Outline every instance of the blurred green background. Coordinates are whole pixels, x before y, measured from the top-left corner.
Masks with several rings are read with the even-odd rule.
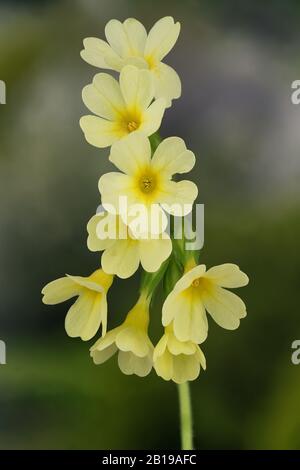
[[[299,239],[300,107],[290,104],[291,82],[300,78],[300,1],[219,0],[151,1],[131,0],[1,1],[0,5],[0,78],[7,83],[7,104],[0,107],[0,205],[1,227],[0,275],[1,283],[0,338],[7,343],[7,365],[0,367],[0,449],[174,449],[179,447],[177,392],[174,384],[162,381],[153,373],[143,379],[121,375],[114,358],[102,366],[93,366],[88,353],[89,344],[67,338],[63,326],[67,304],[49,308],[41,303],[40,290],[45,283],[66,273],[87,275],[97,266],[98,256],[88,252],[86,245],[86,223],[99,204],[97,182],[100,175],[112,168],[107,159],[108,150],[100,151],[85,142],[77,120],[86,111],[81,101],[81,90],[97,71],[79,58],[83,37],[92,36],[103,37],[105,23],[112,18],[136,17],[149,29],[158,18],[170,14],[183,25],[178,43],[165,61],[178,70],[183,86],[182,96],[166,113],[161,132],[163,136],[180,135],[197,155],[197,166],[192,176],[199,186],[199,201],[205,204],[205,244],[201,258],[208,266],[234,261],[249,275],[251,283],[239,293],[247,304],[248,315],[236,332],[223,331],[210,321],[210,334],[203,346],[209,368],[191,386],[194,406],[196,447],[203,449],[300,449],[300,367],[291,363],[291,342],[300,338],[300,316],[298,294],[300,271]],[[136,300],[139,275],[129,280],[115,283],[109,294],[110,326],[118,324]],[[158,297],[153,313],[152,336],[157,339],[161,332],[159,322],[161,305]]]

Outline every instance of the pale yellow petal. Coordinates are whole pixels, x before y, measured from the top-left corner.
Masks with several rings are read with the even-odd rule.
[[[164,98],[166,101],[166,106],[170,107],[173,99],[178,99],[181,95],[181,82],[179,77],[175,70],[171,67],[166,64],[159,62],[153,71],[155,83],[155,98]]]
[[[138,247],[141,263],[145,271],[150,272],[154,272],[158,270],[163,262],[169,257],[172,251],[172,243],[168,235],[164,233],[164,238],[158,239],[147,239],[138,241]]]
[[[148,336],[144,332],[138,328],[133,327],[129,326],[123,328],[119,333],[116,338],[116,344],[119,349],[124,352],[129,351],[139,357],[145,357],[149,352]]]
[[[168,217],[162,209],[158,204],[145,205],[138,200],[134,200],[134,193],[128,203],[130,206],[126,214],[121,214],[125,224],[126,223],[129,226],[130,230],[134,237],[139,238],[143,238],[146,233],[154,236],[158,236],[164,231],[165,231],[168,224]]]
[[[246,316],[246,308],[244,302],[235,294],[222,288],[223,287],[213,286],[203,297],[203,301],[206,309],[218,325],[226,329],[232,330],[237,329],[240,323],[240,319]]]
[[[115,341],[117,334],[121,331],[122,327],[122,325],[119,326],[109,331],[105,336],[98,339],[93,345],[90,349],[91,355],[96,351],[103,351],[115,343]]]
[[[139,357],[130,352],[119,351],[118,358],[118,364],[121,370],[124,374],[129,375],[135,374],[139,376],[139,377],[143,377],[147,376],[150,372],[152,368],[153,363],[152,362],[152,355],[150,354],[144,357]]]
[[[158,357],[163,355],[166,349],[168,340],[168,336],[165,334],[164,334],[159,341],[155,347],[154,350],[153,357],[153,359],[155,362]]]
[[[148,107],[154,96],[154,84],[153,79],[151,73],[147,70],[139,69],[136,67],[131,65],[127,65],[121,70],[120,77],[120,88],[127,106],[129,110],[136,110],[140,111],[144,110]]]
[[[102,197],[102,204],[108,212],[112,213],[127,212],[127,206],[135,202],[135,198],[132,190],[134,183],[131,177],[121,173],[115,172],[111,172],[105,174],[100,177],[99,182],[99,190]],[[124,201],[120,201],[120,197],[125,198]],[[122,202],[126,203],[123,209]]]
[[[122,61],[119,55],[115,53],[111,47],[104,41],[100,39],[91,37],[83,40],[84,48],[80,54],[83,59],[88,63],[96,67],[107,69],[112,69],[120,72],[122,65]]]
[[[106,249],[102,256],[102,267],[107,273],[114,274],[123,279],[127,278],[131,276],[135,273],[138,268],[140,260],[136,241],[129,238],[122,240],[116,240],[114,244],[110,247]]]
[[[173,362],[173,381],[178,384],[185,383],[183,382],[195,380],[199,376],[200,370],[200,365],[197,359],[196,355],[186,356],[188,355],[180,355],[174,357]]]
[[[128,134],[115,122],[112,122],[101,118],[97,116],[87,115],[80,118],[80,126],[83,132],[88,143],[94,146],[99,148],[103,148],[107,147],[111,145],[116,141]]]
[[[182,138],[176,137],[170,137],[165,139],[160,143],[155,152],[152,159],[152,165],[155,170],[156,171],[169,177],[177,173],[186,173],[192,170],[194,166],[195,162],[195,155],[189,150],[187,150],[184,142]]]
[[[145,135],[149,136],[156,132],[159,128],[166,108],[166,104],[165,99],[161,98],[154,101],[143,114],[143,120],[139,128]]]
[[[162,322],[165,327],[173,321],[174,334],[179,341],[192,341],[196,343],[201,343],[206,339],[208,330],[208,325],[204,307],[202,302],[197,298],[189,293],[172,291],[168,296],[164,303],[162,311]]]
[[[147,37],[147,33],[145,27],[139,21],[134,18],[127,18],[123,24],[125,33],[127,37],[129,49],[131,55],[142,55],[144,51]]]
[[[109,359],[117,352],[117,348],[115,344],[112,344],[105,349],[100,351],[96,350],[92,351],[91,353],[91,357],[92,357],[95,364],[98,365],[99,365],[105,362]]]
[[[204,277],[208,278],[218,285],[222,287],[229,288],[236,288],[244,286],[248,284],[249,280],[248,276],[243,272],[239,268],[236,264],[226,263],[221,265],[210,268],[206,273]]]
[[[169,181],[165,182],[162,190],[158,198],[164,210],[172,215],[179,216],[184,216],[191,212],[193,204],[198,194],[198,189],[195,183],[187,180],[184,180],[179,182]]]
[[[113,144],[109,158],[110,161],[119,169],[123,172],[129,175],[133,175],[138,172],[147,165],[149,165],[151,157],[151,148],[149,140],[142,132],[133,132],[119,141]]]
[[[100,294],[91,293],[87,291],[83,293],[69,310],[65,320],[65,327],[67,334],[71,337],[81,337],[82,340],[86,341],[92,338],[97,332],[103,318],[102,316],[104,312],[101,308],[101,304],[106,297]]]
[[[190,287],[194,280],[195,280],[201,277],[205,274],[206,270],[206,266],[203,264],[196,266],[184,274],[177,282],[174,287],[174,291],[180,292]]]
[[[180,29],[180,22],[174,23],[174,19],[171,17],[164,17],[156,22],[150,31],[146,42],[145,51],[145,56],[151,56],[158,60],[162,60],[169,52],[175,44],[179,35]]]
[[[99,116],[112,121],[119,119],[123,115],[125,107],[125,103],[121,93],[119,83],[111,75],[104,73],[99,73],[94,76],[92,83],[84,87],[82,91],[82,98],[84,103],[88,109]]]
[[[87,225],[88,236],[87,243],[88,249],[93,252],[102,251],[111,246],[114,241],[107,238],[99,238],[97,234],[97,227],[100,221],[105,221],[108,217],[107,213],[103,212],[104,213],[94,215],[89,221]]]
[[[197,345],[191,341],[180,341],[176,338],[174,334],[169,334],[168,337],[168,344],[167,346],[171,354],[176,355],[183,354],[188,355],[195,354]]]
[[[166,349],[164,353],[156,358],[154,365],[155,370],[158,376],[162,377],[163,379],[167,381],[172,379],[173,375],[173,357],[167,349]]]
[[[125,20],[123,24],[120,21],[113,19],[108,22],[105,28],[105,34],[107,39],[109,43],[113,49],[117,53],[123,58],[130,56],[138,55],[143,53],[146,41],[146,32],[144,26],[140,22],[133,18],[128,18],[130,19]]]
[[[67,277],[63,277],[50,282],[42,290],[43,297],[42,300],[44,304],[52,305],[60,303],[80,294],[82,291],[82,287],[80,286],[71,279]]]

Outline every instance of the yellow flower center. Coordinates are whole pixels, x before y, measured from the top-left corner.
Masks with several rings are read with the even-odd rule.
[[[210,281],[207,279],[203,277],[199,277],[201,278],[197,278],[192,282],[191,286],[192,288],[196,288],[198,292],[200,292],[207,291],[211,285]]]
[[[140,178],[139,185],[139,186],[142,192],[147,194],[152,192],[155,189],[156,185],[156,181],[153,175],[144,175]]]
[[[154,70],[157,66],[157,62],[154,58],[153,56],[149,55],[150,56],[146,56],[145,59],[147,63],[150,70]]]
[[[138,129],[139,125],[137,122],[133,121],[129,121],[127,124],[127,128],[129,132],[132,132]]]

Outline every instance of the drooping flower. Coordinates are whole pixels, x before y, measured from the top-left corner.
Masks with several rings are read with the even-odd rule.
[[[115,274],[121,278],[127,278],[134,274],[138,268],[140,263],[145,271],[150,272],[154,272],[158,270],[163,262],[168,258],[172,250],[172,243],[170,238],[167,233],[163,232],[158,238],[151,238],[149,234],[143,238],[135,238],[129,227],[125,225],[120,217],[106,212],[102,212],[95,215],[91,218],[87,226],[89,236],[87,242],[89,250],[95,252],[104,250],[101,259],[101,263],[102,267],[106,273]]]
[[[81,51],[81,56],[85,61],[94,66],[105,69],[111,69],[120,72],[124,66],[131,64],[143,69],[147,69],[151,72],[155,85],[155,98],[164,97],[169,108],[172,100],[180,97],[181,93],[181,83],[179,77],[173,68],[161,61],[168,54],[175,44],[179,35],[180,29],[180,22],[174,23],[173,17],[164,17],[157,21],[152,28],[148,35],[144,27],[140,22],[133,18],[126,19],[123,23],[114,19],[109,21],[105,28],[105,33],[108,43],[103,40],[91,37],[84,40],[84,50]]]
[[[86,140],[92,145],[102,148],[109,146],[131,133],[138,130],[148,136],[156,132],[160,126],[166,105],[165,101],[162,97],[152,102],[154,95],[154,87],[152,78],[150,72],[146,70],[141,70],[133,66],[129,65],[122,69],[120,75],[119,82],[109,75],[105,73],[100,73],[95,76],[92,83],[84,87],[82,94],[83,101],[89,110],[96,114],[84,116],[80,119],[80,125],[85,135]]]
[[[181,341],[192,341],[196,343],[201,343],[206,339],[208,331],[208,325],[206,311],[210,314],[216,323],[220,326],[226,329],[231,330],[237,329],[240,323],[240,319],[246,316],[246,307],[243,301],[235,294],[225,288],[235,288],[244,286],[248,284],[249,280],[246,274],[241,271],[237,265],[228,263],[213,267],[206,271],[206,266],[203,264],[195,266],[195,262],[193,267],[187,271],[175,285],[173,290],[166,299],[163,306],[162,322],[165,327],[173,322],[174,332],[177,338]]]
[[[122,372],[127,375],[135,374],[141,377],[148,375],[152,368],[153,362],[153,346],[148,335],[149,313],[149,308],[150,298],[146,298],[145,294],[142,294],[135,306],[131,309],[123,323],[119,326],[108,332],[104,338],[100,338],[90,349],[91,356],[95,364],[101,364],[110,358],[118,351],[118,363]]]
[[[164,210],[173,215],[183,216],[191,211],[193,203],[197,196],[198,191],[197,187],[193,182],[185,180],[178,182],[172,181],[172,176],[176,173],[186,173],[194,167],[195,157],[191,151],[186,149],[184,141],[177,137],[171,137],[162,141],[157,148],[152,158],[149,140],[140,131],[128,136],[121,141],[116,143],[112,146],[109,160],[124,173],[114,172],[104,174],[99,181],[99,188],[102,198],[103,207],[109,212],[116,211],[135,234],[142,232],[160,233],[165,230],[168,220]],[[137,229],[134,216],[139,208],[143,209],[144,218]],[[126,198],[126,204],[119,204],[122,198]]]
[[[65,327],[67,334],[71,337],[79,337],[85,341],[89,340],[96,334],[102,324],[102,335],[105,336],[107,325],[107,302],[106,298],[107,292],[111,285],[113,280],[113,276],[105,273],[102,269],[98,269],[89,276],[85,277],[66,275],[67,276],[55,280],[49,283],[42,289],[43,299],[43,303],[50,305],[61,303],[73,297],[78,296],[78,298],[68,311],[65,321]]]
[[[179,341],[174,334],[172,324],[171,324],[165,328],[165,332],[155,348],[153,358],[155,370],[158,376],[162,377],[165,380],[172,380],[178,384],[194,380],[199,376],[201,367],[206,370],[206,362],[205,357],[198,344],[191,341]]]

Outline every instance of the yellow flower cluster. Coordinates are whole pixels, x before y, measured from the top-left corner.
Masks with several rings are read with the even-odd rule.
[[[191,212],[198,193],[197,185],[188,180],[174,181],[173,176],[191,171],[195,163],[195,157],[180,137],[171,137],[161,140],[158,133],[165,110],[181,95],[181,83],[176,71],[162,61],[177,41],[181,26],[169,16],[159,20],[148,33],[139,21],[130,17],[122,23],[116,20],[109,21],[105,28],[106,41],[96,38],[85,38],[81,57],[92,66],[119,72],[119,80],[106,73],[97,73],[90,84],[84,87],[82,94],[83,102],[93,114],[81,117],[80,124],[88,143],[101,148],[110,146],[109,161],[119,170],[105,174],[99,180],[102,209],[91,218],[87,226],[88,235],[87,244],[91,252],[102,252],[101,266],[88,277],[67,275],[46,285],[42,291],[44,304],[56,304],[77,296],[66,317],[65,328],[68,335],[87,341],[94,337],[101,326],[102,335],[89,350],[95,364],[101,364],[117,353],[119,367],[123,373],[147,376],[153,367],[158,376],[180,384],[197,378],[201,369],[206,367],[205,357],[199,346],[207,338],[208,330],[207,312],[222,328],[232,330],[238,328],[241,318],[246,317],[246,309],[242,299],[226,289],[245,286],[249,279],[235,264],[223,264],[206,270],[205,264],[197,265],[198,254],[185,249],[184,243],[177,243],[173,234],[168,232],[171,217],[182,218]],[[112,284],[114,275],[126,280],[136,272],[141,264],[143,273],[139,298],[121,325],[107,332],[107,293]],[[165,292],[165,300],[162,307],[162,323],[165,332],[154,348],[149,336],[150,302],[159,283],[167,278],[172,280]],[[137,223],[137,208],[140,216]]]

